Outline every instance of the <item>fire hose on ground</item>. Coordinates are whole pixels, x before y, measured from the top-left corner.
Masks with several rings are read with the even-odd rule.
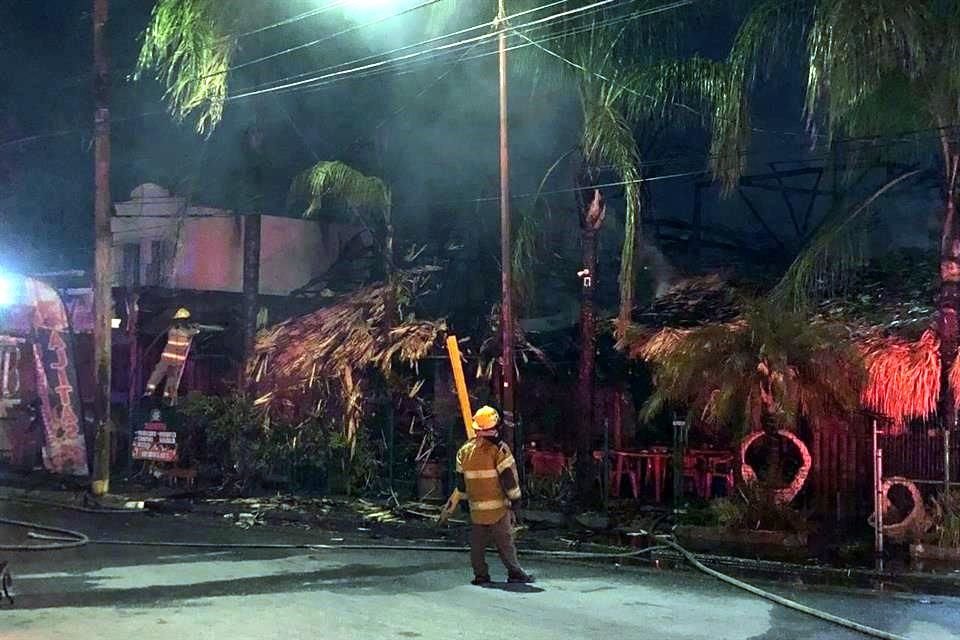
[[[395,551],[450,552],[462,553],[468,551],[469,547],[443,546],[357,544],[255,543],[234,543],[120,540],[112,539],[92,539],[80,532],[62,528],[21,521],[0,518],[0,524],[43,531],[58,535],[51,535],[29,532],[28,537],[48,542],[35,545],[0,545],[0,550],[27,551],[49,551],[75,548],[89,545],[218,549],[309,550],[318,551]],[[523,555],[559,559],[623,559],[640,556],[661,548],[670,548],[678,552],[696,569],[727,584],[790,609],[869,636],[886,640],[907,640],[902,636],[870,627],[796,602],[737,579],[704,565],[690,552],[677,543],[671,535],[657,535],[659,544],[634,551],[617,553],[601,553],[520,549],[519,553]]]

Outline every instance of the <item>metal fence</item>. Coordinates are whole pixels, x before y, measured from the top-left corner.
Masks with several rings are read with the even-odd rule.
[[[929,484],[944,482],[944,440],[942,431],[934,428],[913,428],[901,435],[882,435],[879,443],[883,450],[883,472],[885,477],[900,476],[918,483]],[[960,480],[960,448],[957,441],[960,434],[954,434],[950,448],[950,477],[953,482]]]

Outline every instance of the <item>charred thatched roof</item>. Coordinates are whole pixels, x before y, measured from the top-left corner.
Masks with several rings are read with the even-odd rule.
[[[709,275],[703,277],[691,278],[681,281],[651,303],[649,307],[636,316],[639,325],[653,329],[669,327],[674,328],[684,328],[731,321],[741,313],[737,301],[737,289],[718,275]]]
[[[446,329],[444,321],[418,320],[411,315],[391,328],[387,329],[385,307],[389,301],[397,300],[401,319],[405,314],[404,301],[412,300],[426,276],[422,274],[406,274],[397,290],[385,284],[374,285],[341,297],[332,305],[268,328],[258,335],[253,358],[247,369],[259,386],[258,405],[268,405],[277,400],[295,403],[315,395],[339,401],[348,438],[352,440],[361,419],[364,384],[370,372],[378,370],[386,376],[397,363],[414,365],[438,345]]]

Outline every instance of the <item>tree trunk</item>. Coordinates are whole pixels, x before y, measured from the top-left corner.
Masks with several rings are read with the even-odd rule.
[[[957,426],[958,416],[955,393],[950,382],[950,374],[956,360],[960,329],[958,318],[960,307],[960,224],[957,219],[955,186],[960,155],[946,153],[947,169],[945,199],[945,209],[940,248],[940,279],[938,299],[937,328],[940,340],[940,388],[939,409],[944,438],[944,478],[945,488],[949,488],[950,479],[949,440]]]
[[[94,205],[95,227],[94,290],[95,321],[94,325],[95,395],[96,435],[92,491],[96,496],[109,492],[111,434],[111,323],[113,315],[111,253],[112,249],[110,175],[111,163],[109,93],[109,61],[106,44],[106,26],[108,18],[108,0],[93,0],[94,96],[95,104],[94,123],[95,201]]]
[[[257,330],[257,319],[259,311],[259,293],[261,238],[261,216],[257,214],[243,216],[243,280],[242,284],[243,292],[243,362],[240,369],[242,388],[248,388],[253,381],[245,379],[246,364],[253,357]]]
[[[602,224],[605,213],[604,200],[599,190],[594,190],[592,199],[584,209],[581,220],[582,266],[578,275],[581,279],[580,335],[577,390],[576,388],[577,465],[576,474],[577,495],[580,502],[584,502],[591,494],[593,486],[594,466],[592,455],[592,440],[594,416],[594,386],[596,351],[596,315],[594,302],[596,282],[597,250],[597,234]]]

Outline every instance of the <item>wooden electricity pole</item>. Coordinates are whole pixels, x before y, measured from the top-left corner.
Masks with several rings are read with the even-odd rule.
[[[501,334],[502,356],[501,398],[503,418],[501,437],[512,449],[516,449],[515,434],[515,369],[514,342],[515,336],[512,297],[512,229],[510,205],[508,127],[508,112],[506,22],[504,0],[500,0],[496,25],[500,31],[498,39],[499,65],[499,124],[501,259]]]
[[[95,201],[94,205],[95,231],[94,289],[95,321],[94,325],[95,399],[96,430],[92,493],[102,495],[109,491],[111,440],[111,323],[113,315],[111,254],[112,248],[110,174],[111,162],[109,92],[109,60],[106,41],[106,27],[108,19],[108,0],[93,0],[94,105],[94,127]]]

